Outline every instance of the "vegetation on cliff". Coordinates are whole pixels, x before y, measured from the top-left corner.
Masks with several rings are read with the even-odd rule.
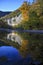
[[[24,4],[18,9],[8,15],[7,15],[4,17],[1,18],[4,19],[15,17],[17,15],[22,14],[22,15],[24,19],[23,21],[22,19],[22,22],[16,26],[14,26],[15,29],[15,27],[18,28],[23,28],[25,30],[30,29],[34,30],[32,29],[39,30],[43,30],[43,1],[41,0],[38,1],[38,0],[36,2],[31,5],[28,4],[28,5],[26,3]],[[26,7],[28,6],[28,8]],[[27,21],[27,19],[28,19],[28,20]],[[3,25],[4,27],[4,24]],[[12,28],[13,28],[14,27],[12,27]]]
[[[28,29],[32,29],[33,31],[33,29],[38,30],[43,30],[43,3],[42,5],[43,1],[41,0],[40,1],[36,1],[38,2],[32,4],[31,6],[30,4],[30,7],[28,11],[29,13],[28,12],[29,16],[29,20],[27,21],[22,21],[22,23],[18,26],[21,27],[26,30]],[[40,3],[39,4],[39,2],[40,2]]]

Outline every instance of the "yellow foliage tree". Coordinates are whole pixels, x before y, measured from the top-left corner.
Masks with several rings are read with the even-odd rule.
[[[29,19],[29,4],[26,2],[22,3],[24,4],[18,9],[21,11],[22,15],[24,21],[28,21]]]

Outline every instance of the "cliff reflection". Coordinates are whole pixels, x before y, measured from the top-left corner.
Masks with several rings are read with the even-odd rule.
[[[3,40],[7,41],[5,42],[12,46],[17,47],[15,48],[19,49],[20,53],[23,57],[26,57],[30,54],[33,59],[34,60],[38,60],[43,61],[43,57],[42,59],[43,55],[43,51],[42,53],[43,47],[43,34],[38,34],[36,33],[32,34],[34,33],[22,32],[13,32],[11,33],[2,34],[1,32],[1,35],[3,35],[2,38],[0,37],[1,40],[3,37]],[[9,42],[8,43],[8,41],[9,41]]]
[[[20,46],[22,43],[22,38],[20,37],[21,36],[14,32],[10,33],[7,35],[7,40],[11,40],[13,43],[15,40],[15,44],[17,42]]]

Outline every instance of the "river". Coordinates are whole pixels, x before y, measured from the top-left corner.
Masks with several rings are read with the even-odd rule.
[[[26,65],[24,64],[28,65],[32,63],[33,64],[37,64],[41,63],[38,61],[34,61],[32,58],[38,56],[39,55],[41,51],[38,50],[40,50],[40,46],[42,46],[43,48],[42,43],[43,45],[43,30],[16,30],[6,29],[0,28],[0,65],[24,65],[22,64]],[[31,49],[33,46],[33,50]],[[32,53],[31,54],[31,52],[32,52]],[[37,54],[36,55],[36,53],[37,53]],[[34,55],[35,56],[33,56],[33,55]],[[31,57],[31,56],[32,56],[32,57]]]

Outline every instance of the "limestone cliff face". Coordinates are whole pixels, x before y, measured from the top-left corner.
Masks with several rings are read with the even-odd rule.
[[[24,22],[29,20],[29,12],[30,6],[28,2],[26,0],[21,6],[20,8],[19,8],[15,11],[11,13],[10,14],[0,18],[2,19],[6,22],[7,22],[8,25],[13,26],[20,24],[23,20]]]

